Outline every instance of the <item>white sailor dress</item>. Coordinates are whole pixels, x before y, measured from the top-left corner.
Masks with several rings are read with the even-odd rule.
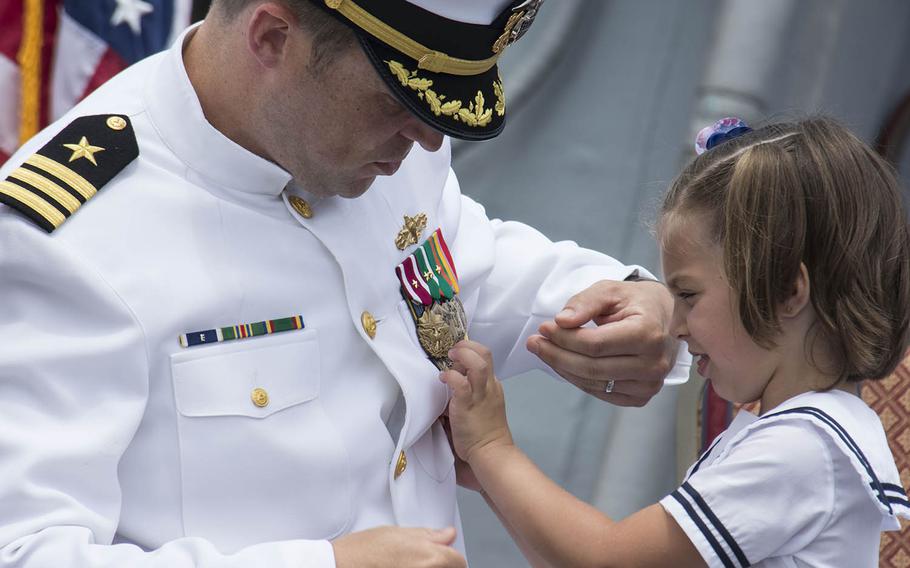
[[[678,523],[710,567],[736,568],[758,566],[767,568],[816,567],[838,567],[861,568],[878,566],[881,531],[901,529],[897,517],[910,518],[910,506],[879,418],[860,398],[846,392],[838,391],[801,393],[759,417],[743,411],[689,470],[682,486],[659,502]]]

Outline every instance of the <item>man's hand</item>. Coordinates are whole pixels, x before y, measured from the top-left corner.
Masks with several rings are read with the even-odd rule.
[[[335,555],[336,568],[466,568],[466,561],[451,545],[457,536],[454,528],[436,530],[421,528],[407,528],[386,526],[349,534],[332,541]]]
[[[678,343],[668,332],[674,303],[672,296],[661,283],[646,281],[631,282],[601,281],[572,297],[554,320],[543,323],[539,329],[540,334],[528,338],[527,348],[576,387],[602,400],[622,406],[643,406],[661,389],[663,380],[674,364]],[[612,393],[606,393],[605,389],[611,378],[614,382]],[[593,320],[597,328],[580,327]]]

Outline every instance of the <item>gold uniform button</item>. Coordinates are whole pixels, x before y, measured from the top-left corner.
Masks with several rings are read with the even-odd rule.
[[[313,211],[309,203],[303,199],[297,196],[290,196],[289,201],[294,210],[304,218],[309,219],[313,217]]]
[[[366,311],[362,312],[361,320],[362,326],[364,330],[371,339],[374,339],[376,334],[377,328],[376,320],[370,312]]]
[[[396,480],[403,474],[406,469],[408,464],[405,452],[401,450],[396,466],[394,476]]]
[[[111,129],[116,131],[120,131],[126,128],[127,124],[125,120],[121,117],[117,116],[110,116],[106,121],[107,126]]]
[[[269,396],[266,390],[261,388],[255,388],[251,394],[251,399],[254,405],[260,408],[266,407],[269,403]]]

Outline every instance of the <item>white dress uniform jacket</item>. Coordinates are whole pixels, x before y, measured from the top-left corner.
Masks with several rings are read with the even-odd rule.
[[[380,178],[361,199],[315,198],[280,168],[239,147],[208,124],[182,65],[183,38],[170,50],[127,69],[26,145],[0,172],[1,180],[77,116],[116,113],[128,116],[138,139],[139,157],[50,236],[7,207],[0,214],[0,567],[322,568],[335,566],[329,538],[383,524],[438,527],[459,525],[452,453],[437,418],[447,403],[447,391],[419,344],[393,268],[414,249],[398,250],[393,243],[406,215],[427,214],[428,224],[420,243],[439,227],[454,256],[471,337],[490,346],[502,377],[543,366],[525,347],[525,340],[573,294],[601,279],[623,280],[637,269],[568,242],[554,243],[524,224],[487,219],[482,206],[461,195],[446,146],[434,154],[415,148],[394,177]],[[177,339],[182,333],[299,315],[305,329],[183,349]],[[290,204],[292,195],[308,200],[314,215],[305,219]],[[254,388],[267,392],[268,405],[258,406],[250,400]],[[377,321],[373,338],[361,322],[365,312]]]
[[[897,517],[910,518],[910,507],[878,416],[859,398],[841,390],[826,392],[808,392],[792,398],[758,418],[747,412],[740,412],[729,428],[715,440],[710,449],[691,468],[683,485],[660,503],[674,517],[711,568],[791,568],[878,567],[880,531],[901,529]]]

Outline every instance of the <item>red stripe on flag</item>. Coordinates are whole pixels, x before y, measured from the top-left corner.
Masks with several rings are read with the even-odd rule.
[[[49,124],[50,112],[51,80],[56,35],[59,17],[58,6],[58,0],[45,0],[43,13],[44,29],[41,58],[41,86],[40,101],[41,107],[40,114],[41,128]]]
[[[126,62],[112,49],[108,48],[102,56],[97,65],[94,74],[88,82],[80,100],[86,97],[112,77],[127,67]]]
[[[15,62],[21,42],[23,27],[23,2],[19,1],[5,2],[0,3],[0,35],[0,54]],[[9,104],[6,100],[3,104]]]
[[[731,413],[731,408],[730,403],[719,396],[714,390],[709,380],[705,386],[705,398],[703,404],[703,418],[702,422],[703,434],[703,446],[702,451],[706,450],[712,441],[728,427],[728,418]]]

